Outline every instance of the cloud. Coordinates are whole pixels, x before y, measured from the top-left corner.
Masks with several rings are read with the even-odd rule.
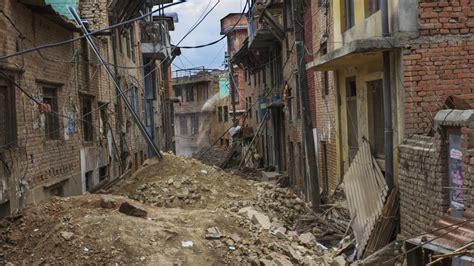
[[[245,4],[245,0],[220,0],[219,4],[215,8],[196,29],[181,42],[180,46],[194,46],[214,41],[221,37],[220,32],[220,19],[230,13],[240,13]],[[174,64],[178,66],[187,68],[204,66],[207,68],[220,68],[224,60],[224,54],[226,50],[226,40],[205,48],[195,49],[182,49],[182,55],[174,60]],[[186,2],[172,7],[166,12],[175,12],[178,14],[179,22],[175,24],[175,31],[171,33],[171,37],[174,44],[176,43],[184,36],[203,13],[207,6],[209,5],[208,11],[219,0],[191,0]],[[174,70],[178,68],[173,67]]]

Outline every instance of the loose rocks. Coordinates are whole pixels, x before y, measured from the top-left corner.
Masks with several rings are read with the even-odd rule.
[[[132,216],[144,218],[147,216],[147,211],[144,210],[144,209],[137,206],[131,205],[131,204],[127,202],[123,202],[125,203],[122,203],[119,209],[120,212],[130,216]]]

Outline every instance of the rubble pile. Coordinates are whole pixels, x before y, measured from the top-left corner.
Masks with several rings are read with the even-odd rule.
[[[242,200],[229,202],[223,207],[235,215],[236,221],[240,226],[249,230],[252,238],[237,246],[238,252],[229,252],[229,256],[238,261],[242,261],[254,265],[281,265],[304,264],[313,265],[337,263],[334,265],[345,265],[347,254],[351,253],[354,247],[354,239],[349,225],[350,221],[349,214],[338,192],[331,200],[335,203],[323,206],[320,212],[314,213],[306,204],[289,189],[279,187],[272,183],[254,183],[260,193],[252,200]],[[219,245],[228,246],[229,250],[233,250],[231,238],[223,236]]]
[[[212,165],[219,166],[223,164],[228,154],[228,150],[227,150],[223,147],[217,146],[219,145],[214,145],[214,146],[207,148],[205,148],[193,155],[193,158],[200,160],[203,163],[208,165]]]
[[[152,164],[128,179],[121,181],[105,193],[116,194],[126,196],[132,199],[158,207],[181,208],[212,208],[220,204],[228,198],[232,199],[245,198],[255,194],[255,190],[250,181],[243,180],[238,176],[224,171],[216,167],[203,164],[195,159],[178,157],[170,154],[165,154],[164,159],[157,164]]]
[[[76,264],[86,261],[93,264],[210,265],[236,264],[257,265],[346,265],[354,246],[348,213],[344,206],[344,199],[337,191],[334,198],[316,213],[300,198],[288,188],[283,188],[272,182],[260,182],[240,177],[192,159],[165,154],[162,161],[147,161],[145,167],[132,176],[119,181],[101,195],[86,195],[69,198],[56,198],[25,210],[23,215],[0,224],[0,241],[3,252],[0,259],[17,264]]]
[[[229,210],[235,212],[241,208],[250,206],[268,214],[271,219],[277,219],[283,221],[284,223],[293,225],[300,216],[313,212],[306,206],[304,201],[288,188],[281,188],[273,183],[266,182],[264,183],[256,183],[254,185],[257,189],[257,193],[252,201],[244,200],[229,202],[223,207]]]

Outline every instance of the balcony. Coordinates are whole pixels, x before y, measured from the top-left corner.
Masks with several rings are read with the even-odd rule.
[[[165,19],[160,21],[147,22],[142,25],[141,48],[142,54],[161,60],[171,55],[171,46],[169,34],[169,24]]]
[[[250,12],[249,31],[249,49],[254,50],[260,50],[270,46],[272,42],[282,42],[285,38],[285,32],[283,26],[283,0],[257,0]]]

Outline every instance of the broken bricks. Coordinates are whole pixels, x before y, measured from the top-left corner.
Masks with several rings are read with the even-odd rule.
[[[215,226],[208,228],[206,231],[205,238],[209,240],[218,239],[222,238],[221,237],[221,234],[219,230],[216,226]]]
[[[127,202],[125,202],[121,204],[119,208],[119,212],[123,213],[127,215],[132,216],[144,218],[147,216],[147,211],[142,208],[131,204]]]

